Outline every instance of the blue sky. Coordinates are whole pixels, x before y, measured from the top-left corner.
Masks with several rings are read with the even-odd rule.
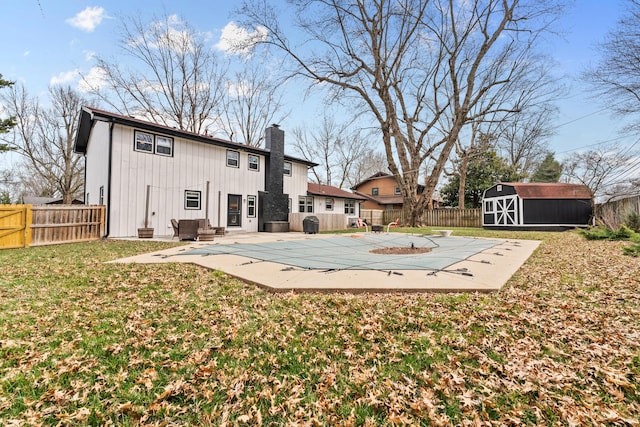
[[[225,29],[233,19],[232,12],[237,2],[229,1],[197,1],[187,0],[168,2],[153,0],[99,0],[89,3],[83,0],[4,0],[0,20],[0,31],[3,52],[0,62],[0,71],[5,79],[22,81],[31,94],[45,95],[49,84],[56,82],[75,85],[78,79],[77,70],[87,74],[94,64],[92,55],[109,56],[117,52],[119,22],[123,16],[141,15],[145,20],[166,14],[177,14],[198,30],[210,32],[212,47],[217,44]],[[558,100],[560,111],[557,121],[557,134],[549,140],[551,149],[557,152],[559,157],[567,156],[576,150],[619,137],[619,122],[588,96],[589,89],[574,77],[596,58],[593,48],[615,24],[622,11],[623,0],[576,0],[558,25],[565,35],[549,44],[550,53],[558,63],[557,74],[566,75],[571,91],[566,99]],[[310,102],[302,108],[298,104],[293,113],[281,124],[284,129],[292,129],[317,113],[317,107]],[[621,139],[623,144],[632,144],[636,139]],[[287,99],[300,99],[299,94],[290,94]]]

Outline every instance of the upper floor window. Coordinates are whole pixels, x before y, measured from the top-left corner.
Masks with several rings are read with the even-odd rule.
[[[227,158],[226,163],[227,161],[227,166],[231,167],[235,167],[238,168],[239,166],[239,159],[240,155],[239,151],[227,150]]]
[[[156,138],[156,144],[155,153],[160,155],[171,156],[173,155],[173,138],[158,135]]]
[[[283,170],[283,174],[286,176],[291,176],[292,174],[292,163],[290,162],[286,162],[285,160]]]
[[[401,193],[399,185],[398,187],[397,185],[394,189],[394,194],[396,195],[400,195]]]
[[[377,187],[373,187],[372,189],[372,193],[370,193],[374,196],[378,196],[379,194],[379,189]]]
[[[253,154],[249,154],[248,157],[248,169],[258,171],[259,169],[260,160],[259,156]]]
[[[138,151],[153,153],[154,142],[154,138],[153,134],[148,133],[139,131],[134,131],[135,146],[135,150]]]

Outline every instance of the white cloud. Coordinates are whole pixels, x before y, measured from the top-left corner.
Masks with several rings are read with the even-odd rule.
[[[106,72],[100,67],[93,67],[88,74],[84,75],[78,83],[78,90],[85,93],[101,89],[105,85],[106,81]]]
[[[87,7],[82,11],[77,14],[72,18],[67,19],[66,22],[75,27],[83,31],[89,32],[93,32],[96,28],[106,16],[104,8],[95,6],[97,7]]]
[[[68,83],[75,80],[79,76],[79,72],[76,68],[75,70],[63,72],[51,78],[49,83],[52,86]]]
[[[229,54],[250,55],[253,48],[257,43],[267,39],[268,31],[265,27],[259,26],[252,32],[247,31],[247,29],[237,26],[232,20],[224,27],[219,41],[216,45],[217,48]]]
[[[84,51],[84,56],[86,61],[92,61],[96,56],[96,52],[94,51]]]
[[[29,56],[30,52],[31,51],[25,51],[23,54],[24,57]]]

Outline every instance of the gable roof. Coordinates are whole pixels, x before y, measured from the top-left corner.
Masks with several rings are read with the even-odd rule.
[[[525,199],[591,199],[592,197],[588,187],[584,185],[564,183],[502,183],[502,185],[508,185],[513,187],[520,198]]]
[[[366,199],[370,200],[380,205],[402,205],[404,202],[403,196],[399,195],[393,195],[389,196],[381,195],[375,196],[356,191],[355,194],[359,195]]]
[[[229,141],[207,135],[200,134],[150,122],[130,116],[126,116],[90,107],[85,106],[81,109],[78,129],[74,143],[74,152],[85,154],[93,126],[97,121],[101,121],[123,125],[152,132],[156,132],[172,136],[231,149],[249,152],[268,156],[270,152],[269,150]],[[285,160],[304,164],[311,167],[318,165],[307,160],[285,155]]]
[[[351,187],[352,190],[355,190],[367,182],[379,179],[394,178],[393,175],[391,175],[387,173],[381,172],[377,172],[377,173],[367,178]]]
[[[332,186],[313,183],[308,183],[308,188],[307,193],[311,195],[331,197],[349,199],[366,200],[366,198],[356,194]]]

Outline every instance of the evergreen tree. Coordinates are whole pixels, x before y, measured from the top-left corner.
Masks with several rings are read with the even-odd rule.
[[[476,208],[481,206],[482,196],[485,190],[493,185],[497,182],[505,182],[514,180],[510,169],[506,164],[503,158],[499,157],[494,150],[489,150],[483,153],[473,156],[469,161],[466,177],[465,194],[465,208]],[[449,182],[439,191],[446,206],[458,206],[459,176],[456,175],[449,178]]]
[[[531,178],[531,182],[550,183],[554,182],[558,182],[561,176],[562,172],[562,166],[554,157],[554,153],[549,152],[541,163],[539,164]]]
[[[11,117],[6,119],[0,119],[0,134],[7,133],[16,124],[14,119],[15,118]],[[0,74],[0,89],[9,86],[13,85],[13,82],[2,79],[2,74]],[[0,152],[7,151],[9,150],[9,147],[5,144],[0,143]]]

